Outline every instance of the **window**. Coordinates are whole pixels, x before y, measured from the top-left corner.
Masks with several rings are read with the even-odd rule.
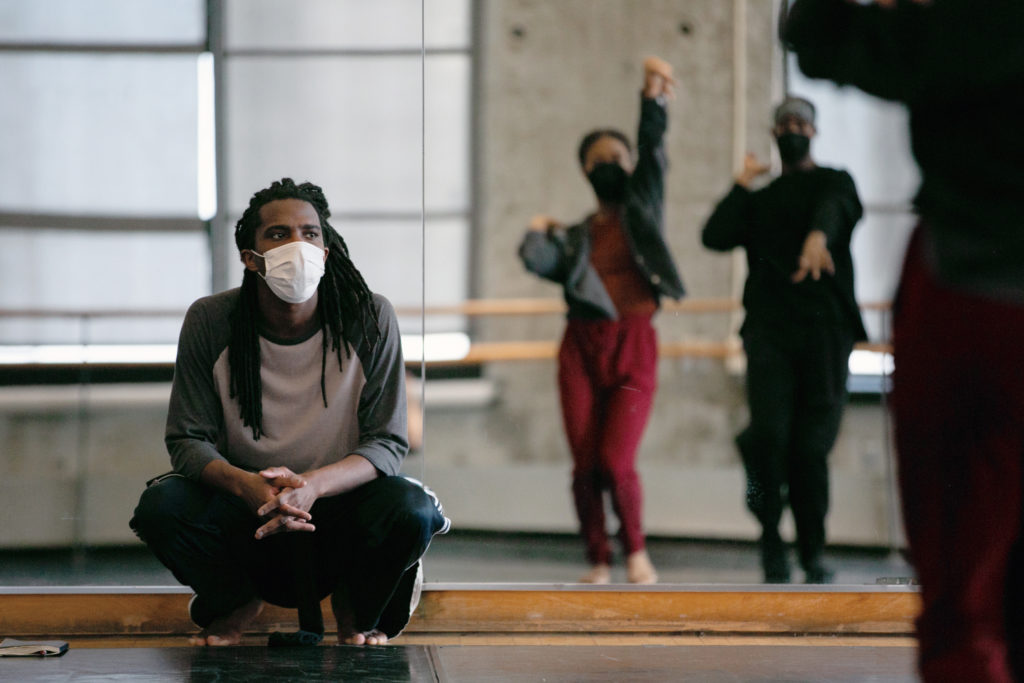
[[[70,347],[87,346],[124,344],[161,347],[169,363],[184,310],[196,298],[240,283],[241,273],[231,231],[252,193],[284,175],[322,185],[333,209],[332,219],[372,289],[393,300],[405,333],[464,331],[465,321],[456,316],[429,320],[424,331],[421,304],[459,302],[467,296],[471,205],[470,180],[472,16],[470,0],[307,0],[299,4],[262,0],[41,0],[0,0],[0,88],[9,95],[0,102],[0,231],[5,235],[0,265],[10,286],[0,290],[0,362],[35,362],[59,346],[66,362]],[[136,348],[140,355],[120,353],[121,360],[152,358],[152,349]],[[439,272],[424,293],[424,267]]]

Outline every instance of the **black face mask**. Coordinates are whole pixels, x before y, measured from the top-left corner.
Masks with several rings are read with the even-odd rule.
[[[776,140],[782,162],[788,165],[796,164],[806,158],[809,152],[810,144],[810,137],[797,133],[784,133],[776,138]]]
[[[607,162],[596,164],[587,175],[587,177],[599,199],[606,202],[621,203],[625,198],[628,175],[624,168],[617,163]]]

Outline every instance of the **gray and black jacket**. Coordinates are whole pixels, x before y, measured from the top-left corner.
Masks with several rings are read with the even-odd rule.
[[[649,283],[656,300],[664,295],[677,300],[685,295],[685,289],[663,236],[664,176],[668,165],[663,143],[667,122],[666,108],[656,99],[642,98],[637,147],[637,164],[628,182],[626,199],[622,208],[622,223],[634,262]],[[564,229],[556,229],[545,232],[528,231],[521,244],[519,254],[526,268],[533,273],[562,285],[570,318],[599,319],[618,319],[618,313],[597,272],[590,263],[590,223],[592,215],[581,222]]]

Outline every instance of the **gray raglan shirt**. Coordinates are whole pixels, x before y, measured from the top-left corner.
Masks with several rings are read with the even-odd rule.
[[[238,288],[196,300],[187,312],[180,335],[165,436],[174,471],[196,481],[208,463],[219,458],[250,472],[273,466],[285,466],[299,473],[337,462],[351,453],[363,456],[385,475],[396,475],[408,450],[404,367],[397,321],[392,305],[381,295],[373,295],[381,335],[372,347],[366,344],[361,329],[346,330],[340,370],[336,351],[327,350],[325,375],[327,407],[321,389],[322,329],[301,340],[277,340],[260,332],[263,434],[254,441],[251,428],[243,425],[238,400],[230,397],[228,352],[229,320],[239,296]]]

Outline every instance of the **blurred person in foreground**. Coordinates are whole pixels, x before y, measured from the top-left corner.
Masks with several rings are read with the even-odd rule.
[[[904,102],[909,107],[912,148],[923,177],[915,202],[921,219],[908,247],[894,309],[895,372],[893,401],[903,513],[911,557],[921,584],[923,607],[917,621],[920,672],[925,681],[989,682],[1024,681],[1024,555],[1021,541],[1024,468],[1024,198],[1024,135],[1020,121],[1024,103],[1024,4],[1018,0],[888,0],[858,4],[841,0],[796,0],[781,30],[806,75],[854,85],[878,97]]]

